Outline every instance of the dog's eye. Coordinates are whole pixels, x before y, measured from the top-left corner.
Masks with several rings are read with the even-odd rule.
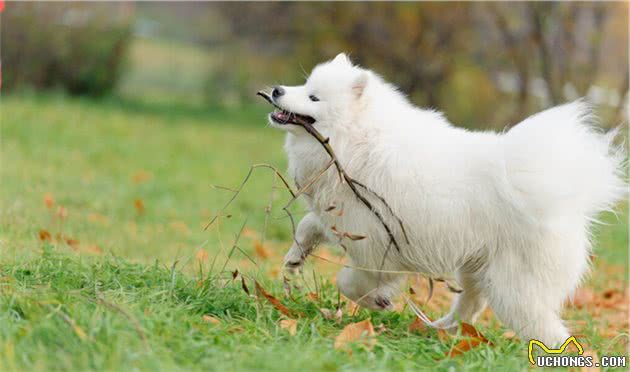
[[[314,95],[310,95],[309,97],[311,101],[316,102],[320,101],[319,98]]]

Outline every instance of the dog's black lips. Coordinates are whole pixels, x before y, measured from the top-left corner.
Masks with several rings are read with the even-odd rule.
[[[278,124],[283,125],[287,124],[304,125],[311,125],[316,121],[313,117],[292,112],[290,112],[280,107],[275,103],[270,95],[263,91],[259,91],[257,94],[265,99],[269,103],[278,109],[280,111],[274,111],[270,116],[272,120]]]

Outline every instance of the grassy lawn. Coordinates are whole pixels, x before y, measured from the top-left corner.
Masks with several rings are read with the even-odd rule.
[[[313,259],[307,264],[304,277],[293,279],[288,295],[279,274],[281,258],[289,244],[291,227],[280,211],[287,198],[268,170],[257,169],[243,192],[220,220],[204,232],[203,228],[233,194],[220,186],[237,187],[253,163],[270,163],[283,171],[286,163],[282,149],[283,135],[265,126],[265,107],[249,107],[229,112],[173,105],[168,106],[125,100],[89,101],[53,96],[11,96],[2,98],[0,220],[0,370],[156,370],[188,369],[197,370],[364,370],[461,369],[520,370],[528,368],[527,343],[504,335],[507,330],[488,312],[477,327],[493,344],[485,344],[454,358],[446,356],[461,337],[440,335],[432,330],[410,331],[414,315],[400,304],[396,312],[382,313],[351,309],[343,300],[341,321],[327,318],[319,309],[335,309],[340,303],[332,279],[338,266]],[[604,215],[605,225],[598,229],[595,268],[583,294],[594,296],[567,310],[565,318],[587,348],[601,355],[625,353],[628,344],[627,317],[628,232],[627,208],[620,208],[619,217]],[[347,324],[370,318],[376,329],[376,345],[353,344],[351,352],[333,348],[335,338]],[[298,325],[294,336],[279,321],[289,319],[254,290],[255,280],[286,306]],[[450,294],[440,288],[425,310],[433,318],[445,312]],[[321,253],[333,260],[341,260],[333,246]],[[418,300],[426,297],[426,287],[415,282]],[[243,225],[237,248],[232,248]]]

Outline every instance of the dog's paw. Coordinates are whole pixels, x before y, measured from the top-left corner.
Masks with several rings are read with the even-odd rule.
[[[294,274],[299,274],[302,270],[305,260],[300,251],[296,249],[291,248],[284,258],[284,265],[283,263],[284,270],[291,274],[296,275]]]
[[[374,303],[376,306],[375,310],[391,310],[393,309],[393,305],[390,299],[386,297],[378,296],[374,299]]]

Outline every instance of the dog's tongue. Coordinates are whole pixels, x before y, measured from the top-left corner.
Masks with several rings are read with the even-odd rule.
[[[277,120],[283,122],[289,122],[290,118],[291,120],[291,115],[288,113],[284,112],[280,112],[276,111],[277,112],[272,113],[272,115],[276,121]]]

